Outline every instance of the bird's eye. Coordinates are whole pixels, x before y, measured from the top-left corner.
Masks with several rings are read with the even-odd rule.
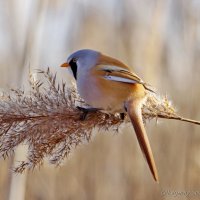
[[[72,61],[72,62],[76,63],[77,62],[77,58],[73,58]]]

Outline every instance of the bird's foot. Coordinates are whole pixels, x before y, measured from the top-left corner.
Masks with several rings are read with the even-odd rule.
[[[125,119],[125,113],[120,113],[120,119],[123,120]]]
[[[77,109],[81,111],[82,111],[82,113],[80,117],[80,120],[83,120],[81,121],[85,120],[88,114],[89,113],[96,112],[102,109],[96,108],[86,108],[78,106],[77,105]]]

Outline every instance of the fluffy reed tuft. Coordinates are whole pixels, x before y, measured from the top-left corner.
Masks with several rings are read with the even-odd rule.
[[[31,90],[28,94],[21,90],[13,90],[8,94],[3,94],[0,98],[0,156],[5,158],[14,153],[16,147],[21,144],[25,144],[28,145],[28,153],[26,161],[21,161],[19,165],[13,170],[16,172],[21,173],[26,169],[31,169],[42,164],[46,157],[52,164],[59,165],[65,157],[67,157],[73,148],[85,141],[90,142],[93,128],[118,131],[119,126],[123,123],[128,123],[127,117],[125,120],[121,120],[119,115],[108,114],[97,111],[97,112],[88,114],[86,120],[79,120],[82,113],[76,106],[79,105],[84,106],[84,103],[77,94],[75,88],[67,88],[65,83],[57,83],[56,79],[56,75],[52,74],[48,67],[47,71],[39,71],[38,73],[42,74],[45,79],[46,85],[41,82],[34,79],[32,75],[30,77],[30,82]],[[146,103],[143,108],[143,114],[144,120],[156,118],[163,118],[180,120],[198,124],[200,125],[200,122],[195,121],[183,118],[177,115],[175,111],[166,98],[159,98],[149,93]]]

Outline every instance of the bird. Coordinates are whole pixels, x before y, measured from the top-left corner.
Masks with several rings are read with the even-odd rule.
[[[73,75],[76,81],[77,86],[77,90],[81,98],[89,105],[93,108],[100,109],[110,113],[127,113],[128,117],[129,117],[135,132],[140,147],[146,160],[153,177],[156,182],[158,182],[158,173],[153,154],[143,121],[142,114],[142,107],[145,102],[148,90],[152,91],[144,81],[133,72],[129,66],[117,59],[104,54],[98,51],[90,49],[82,49],[75,52],[68,56],[67,60],[60,66],[70,68]]]

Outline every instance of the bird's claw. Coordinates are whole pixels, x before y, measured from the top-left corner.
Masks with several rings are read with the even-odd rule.
[[[83,120],[81,121],[85,120],[88,114],[89,113],[94,112],[96,112],[102,109],[96,108],[86,108],[78,106],[77,105],[77,109],[81,111],[82,111],[82,113],[80,117],[80,120]]]
[[[125,119],[125,113],[120,113],[120,119],[123,120]]]

